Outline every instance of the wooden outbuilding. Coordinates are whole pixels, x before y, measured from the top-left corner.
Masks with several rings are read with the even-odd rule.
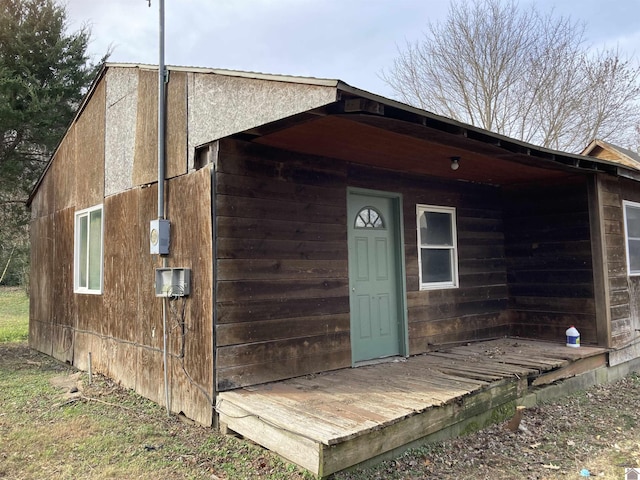
[[[585,359],[583,370],[632,361],[640,356],[637,345],[640,310],[640,167],[615,155],[578,155],[548,150],[467,125],[354,88],[340,81],[196,68],[169,67],[167,86],[167,154],[164,201],[170,226],[168,255],[149,253],[158,232],[149,226],[157,215],[157,66],[107,64],[101,71],[30,198],[32,251],[30,345],[81,369],[102,372],[135,391],[205,425],[223,423],[249,436],[279,422],[240,425],[240,419],[265,417],[233,402],[253,391],[283,393],[278,402],[294,410],[314,407],[295,405],[296,389],[278,381],[308,381],[325,372],[367,372],[352,368],[392,359],[394,371],[385,362],[360,385],[408,371],[401,395],[409,404],[418,389],[414,359],[433,365],[431,354],[462,355],[456,348],[494,341],[515,338],[538,354],[510,352],[520,367],[481,366],[465,380],[451,380],[456,358],[449,358],[448,373],[427,368],[426,383],[461,387],[399,413],[389,407],[372,420],[361,410],[363,430],[328,434],[326,411],[317,414],[317,443],[311,443],[313,424],[297,438],[319,457],[289,458],[322,476],[410,443],[428,434],[415,422],[411,436],[398,435],[400,420],[459,397],[480,399],[473,413],[520,397],[534,369],[537,376]],[[381,425],[396,426],[395,440],[373,452],[359,452],[331,458],[338,442],[372,442],[357,432],[384,436]],[[309,385],[308,390],[322,390],[326,401],[344,382],[324,374],[325,386]],[[565,331],[573,325],[581,332],[582,350],[565,347]],[[459,422],[459,411],[437,409],[441,426]],[[189,280],[162,291],[163,271]],[[364,403],[384,396],[355,390]],[[296,436],[279,432],[276,444]],[[163,331],[167,334],[166,362]]]

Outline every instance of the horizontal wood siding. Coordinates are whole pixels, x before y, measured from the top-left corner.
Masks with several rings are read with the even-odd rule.
[[[353,186],[402,193],[409,338],[409,352],[413,355],[433,350],[439,345],[491,338],[507,334],[509,330],[509,319],[507,311],[508,296],[500,190],[496,187],[476,185],[465,182],[448,181],[369,168],[351,164],[349,171],[349,184]],[[420,290],[419,280],[416,213],[416,204],[456,207],[458,242],[459,288],[431,290]]]
[[[606,246],[610,292],[611,325],[612,347],[621,348],[637,342],[640,337],[638,329],[640,329],[640,277],[628,275],[626,255],[626,244],[623,205],[624,200],[640,203],[640,190],[637,182],[624,179],[607,178],[601,180],[602,197],[605,211],[606,233]]]
[[[503,243],[500,190],[458,182],[445,182],[321,158],[300,155],[233,140],[225,140],[220,143],[217,179],[217,203],[218,261],[216,349],[217,386],[221,391],[249,385],[344,367],[351,366],[349,307],[346,199],[347,186],[375,189],[402,194],[408,298],[410,353],[415,354],[430,350],[437,344],[495,337],[508,333],[506,266]],[[457,207],[460,267],[460,289],[419,291],[416,220],[416,203]]]
[[[216,375],[217,389],[222,390],[349,366],[351,362],[348,307],[348,272],[346,235],[346,164],[330,160],[296,156],[289,153],[230,140],[221,141],[217,178],[217,284]]]
[[[556,341],[564,341],[566,329],[573,324],[580,331],[582,343],[597,344],[595,304],[587,187],[582,179],[565,184],[504,189],[505,219],[505,233],[510,298],[510,307],[513,312],[512,335]]]

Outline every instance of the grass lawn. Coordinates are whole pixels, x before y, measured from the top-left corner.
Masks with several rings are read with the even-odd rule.
[[[29,299],[24,289],[17,287],[0,287],[0,342],[14,342],[23,341],[28,338],[29,304]]]
[[[259,447],[233,437],[221,435],[213,429],[196,425],[176,415],[167,417],[162,407],[99,375],[94,375],[90,385],[86,374],[28,348],[25,342],[0,343],[0,464],[0,477],[14,480],[69,479],[140,479],[267,480],[311,479],[308,475]]]

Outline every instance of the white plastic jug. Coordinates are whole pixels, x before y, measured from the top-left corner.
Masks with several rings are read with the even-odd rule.
[[[576,348],[580,347],[580,334],[578,330],[573,326],[566,330],[566,346]]]

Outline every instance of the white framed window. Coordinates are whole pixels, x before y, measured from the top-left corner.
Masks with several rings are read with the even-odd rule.
[[[626,248],[626,252],[628,275],[633,276],[640,275],[640,203],[627,201],[623,201]]]
[[[458,287],[458,268],[457,249],[456,216],[455,208],[425,205],[417,205],[417,226],[419,273],[421,290],[451,288]]]
[[[75,217],[74,266],[74,293],[101,294],[103,281],[103,204],[76,212]]]

